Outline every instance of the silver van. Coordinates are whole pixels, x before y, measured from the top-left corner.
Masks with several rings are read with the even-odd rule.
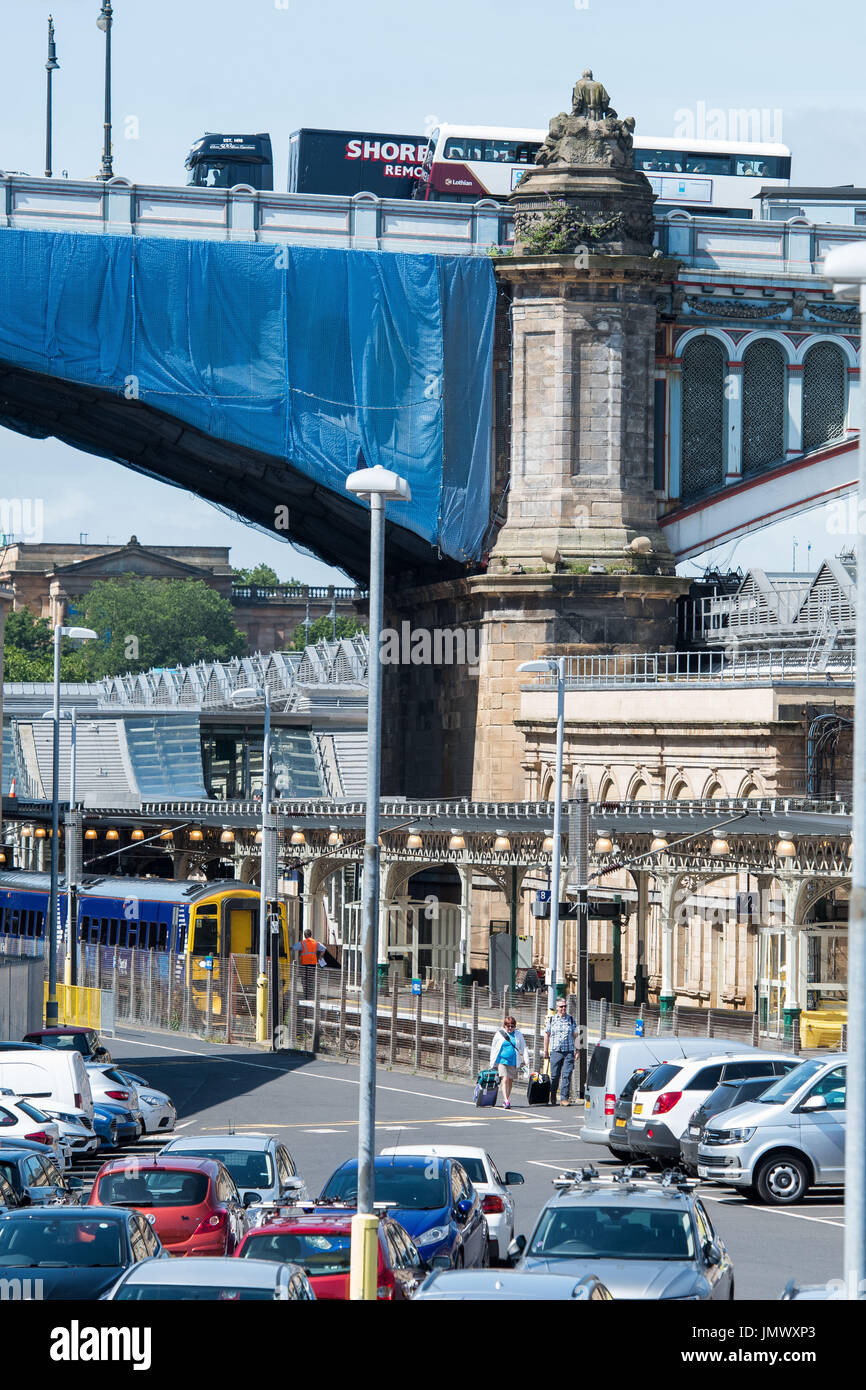
[[[829,1059],[809,1059],[769,1086],[759,1098],[712,1117],[701,1138],[697,1158],[697,1175],[745,1190],[770,1205],[788,1205],[801,1199],[811,1186],[844,1185],[847,1055],[836,1053]]]
[[[664,1061],[718,1054],[723,1046],[719,1039],[678,1037],[663,1035],[649,1038],[605,1038],[596,1044],[589,1059],[585,1098],[585,1116],[581,1137],[584,1142],[609,1146],[614,1110],[620,1093],[636,1068],[646,1065],[655,1066]]]

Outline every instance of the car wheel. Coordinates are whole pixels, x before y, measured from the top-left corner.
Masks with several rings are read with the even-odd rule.
[[[109,1130],[108,1145],[110,1148],[115,1149],[118,1147],[118,1133],[116,1125],[112,1125]]]
[[[762,1164],[756,1176],[755,1186],[759,1199],[765,1203],[775,1205],[788,1205],[801,1199],[809,1185],[809,1174],[805,1163],[793,1154],[782,1154],[772,1157]]]

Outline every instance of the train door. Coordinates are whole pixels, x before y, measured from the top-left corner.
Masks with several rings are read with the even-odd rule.
[[[221,955],[225,956],[238,955],[258,955],[259,902],[250,896],[245,898],[225,898],[222,903]]]

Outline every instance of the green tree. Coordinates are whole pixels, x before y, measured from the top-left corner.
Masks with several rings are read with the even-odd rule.
[[[299,580],[291,579],[284,581],[280,581],[275,570],[270,566],[264,563],[260,563],[252,568],[233,568],[233,577],[237,583],[264,586],[278,585],[282,582],[293,585],[298,584]]]
[[[201,660],[226,660],[244,653],[246,646],[244,635],[235,627],[231,603],[199,580],[165,580],[125,575],[112,580],[98,581],[80,603],[85,613],[82,623],[99,633],[99,641],[89,641],[64,659],[61,670],[65,679],[93,679],[162,666],[188,665]]]
[[[324,640],[333,640],[333,623],[330,615],[324,615],[311,623],[308,637],[304,624],[299,625],[293,633],[291,649],[301,651],[308,643],[312,644]],[[350,616],[337,613],[336,634],[338,639],[354,636],[358,633],[367,631],[367,626]]]
[[[51,628],[47,620],[35,617],[28,609],[18,609],[8,614],[5,627],[3,676],[6,681],[40,681],[51,680],[53,675],[53,636]]]

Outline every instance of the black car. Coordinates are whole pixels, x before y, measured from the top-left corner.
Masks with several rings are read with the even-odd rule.
[[[137,1211],[124,1208],[58,1206],[43,1208],[36,1207],[0,1214],[0,1279],[25,1278],[39,1284],[38,1297],[45,1300],[95,1300],[100,1298],[130,1265],[164,1253],[161,1243],[145,1217]]]
[[[608,1146],[615,1157],[625,1159],[631,1156],[631,1151],[626,1142],[626,1126],[632,1110],[632,1097],[637,1087],[655,1066],[637,1068],[624,1086],[615,1105]]]
[[[28,1147],[0,1146],[0,1174],[12,1187],[18,1206],[41,1205],[58,1200],[76,1203],[85,1186],[79,1178],[65,1178],[50,1154],[39,1154]]]
[[[701,1133],[711,1117],[746,1102],[757,1099],[779,1076],[760,1076],[720,1082],[690,1117],[689,1123],[680,1140],[681,1166],[693,1175],[697,1173],[697,1154]],[[791,1063],[776,1063],[781,1074],[797,1065],[797,1058],[792,1058]]]

